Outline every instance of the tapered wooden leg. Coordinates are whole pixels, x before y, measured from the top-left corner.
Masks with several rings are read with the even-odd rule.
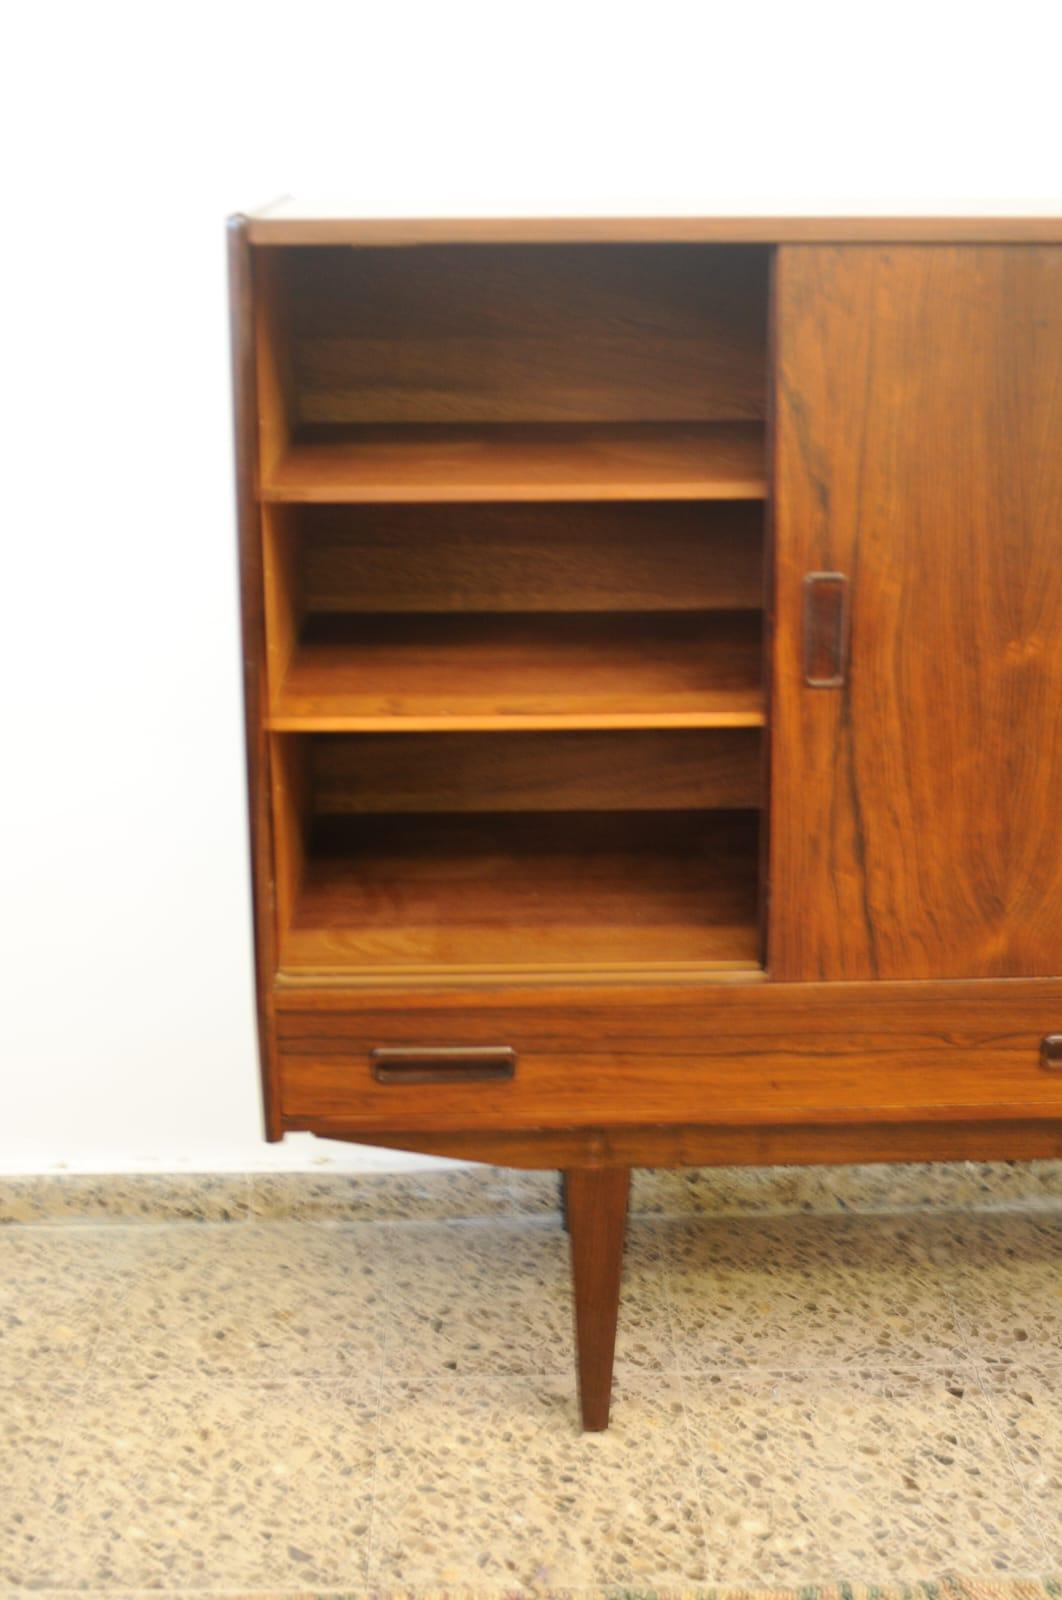
[[[580,1401],[584,1431],[600,1431],[608,1426],[630,1176],[630,1168],[573,1168],[566,1173],[567,1215],[571,1251]]]
[[[568,1216],[568,1194],[567,1173],[562,1171],[558,1174],[559,1180],[559,1200],[562,1225],[567,1232],[569,1227]]]

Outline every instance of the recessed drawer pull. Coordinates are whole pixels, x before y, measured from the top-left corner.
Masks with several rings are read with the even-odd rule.
[[[1041,1065],[1044,1070],[1062,1072],[1062,1033],[1053,1033],[1045,1036],[1041,1042]]]
[[[374,1080],[383,1084],[438,1084],[492,1082],[513,1079],[517,1058],[515,1050],[507,1047],[383,1047],[371,1051],[370,1058]]]

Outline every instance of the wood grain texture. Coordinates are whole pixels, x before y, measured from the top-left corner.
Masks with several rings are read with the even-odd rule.
[[[722,250],[670,245],[601,248],[560,245],[549,249],[513,247],[301,250],[289,254],[295,423],[593,423],[758,420],[764,412],[767,251],[751,247]]]
[[[722,243],[997,242],[1062,243],[1062,218],[1057,209],[1002,207],[978,213],[953,209],[951,214],[867,215],[798,215],[784,211],[757,215],[593,217],[487,217],[453,218],[391,217],[364,218],[336,211],[302,210],[295,203],[249,219],[250,240],[257,245],[419,246],[472,243]]]
[[[630,726],[750,727],[764,721],[759,613],[704,613],[550,615],[320,616],[307,621],[269,717],[273,728],[310,731],[371,731],[375,728],[502,729],[507,727]]]
[[[295,404],[292,376],[289,279],[291,257],[286,253],[248,251],[248,308],[253,324],[253,358],[255,369],[254,412],[247,420],[254,433],[256,480],[270,475],[290,445]]]
[[[824,1164],[1058,1159],[1062,1154],[1062,1120],[816,1124],[787,1126],[661,1125],[485,1132],[473,1128],[457,1132],[414,1132],[401,1128],[352,1134],[333,1133],[330,1137],[422,1153],[529,1169],[561,1170],[575,1166],[659,1167]]]
[[[280,502],[383,503],[591,500],[762,500],[766,491],[762,426],[758,423],[724,422],[703,424],[469,425],[318,427],[295,439],[285,454],[263,472],[262,498]]]
[[[303,568],[300,542],[294,524],[294,509],[286,506],[262,506],[260,510],[267,677],[270,700],[276,697],[288,672],[304,615]]]
[[[1057,704],[1057,470],[1057,250],[783,249],[779,264],[777,482],[779,644],[774,759],[789,805],[788,876],[772,862],[772,904],[795,943],[796,975],[1020,973],[1054,938],[1058,870],[1028,817],[1045,815],[1036,762],[1058,782]],[[429,881],[441,868],[449,907],[475,852],[426,829],[413,875],[405,835],[418,783],[401,761],[361,776],[395,804],[375,890],[356,868],[356,851],[310,851],[316,889],[290,848],[281,895],[293,923],[308,904],[308,961],[283,970],[263,1003],[262,1035],[269,1051],[272,1004],[280,1019],[269,1127],[313,1127],[322,1133],[549,1165],[628,1165],[635,1160],[848,1159],[1055,1153],[1062,1128],[1059,1076],[1040,1069],[1040,1039],[1059,1030],[1062,986],[1046,983],[763,982],[754,959],[716,966],[674,954],[719,908],[718,886],[662,864],[685,850],[684,824],[661,845],[659,806],[615,822],[622,835],[578,938],[526,968],[497,966],[497,930],[574,929],[583,854],[560,811],[541,811],[559,866],[536,881],[527,844],[481,832],[466,928],[468,964],[383,945],[410,908],[413,928],[441,926]],[[262,739],[261,542],[252,504],[258,406],[278,514],[269,531],[275,659],[289,659],[313,553],[320,607],[350,612],[364,558],[366,607],[416,613],[453,592],[454,608],[500,618],[523,590],[547,618],[559,593],[579,589],[577,550],[589,554],[579,606],[601,614],[631,610],[644,572],[656,612],[699,613],[694,596],[718,580],[698,564],[691,498],[748,494],[746,504],[708,506],[718,523],[739,513],[759,532],[766,475],[759,421],[742,431],[744,470],[727,468],[724,427],[552,426],[538,428],[320,433],[285,452],[300,385],[289,361],[292,263],[281,250],[260,263],[242,230],[239,304],[251,311],[251,278],[260,288],[259,352],[270,354],[259,386],[253,337],[238,316],[245,648],[255,674],[249,700],[259,959],[274,971],[268,832],[269,761]],[[797,658],[788,573],[836,567],[856,528],[852,661],[869,645],[871,666],[851,680],[847,718],[811,725],[793,717],[781,673]],[[374,1044],[496,1044],[500,1031],[520,1054],[513,1085],[453,1085],[441,1100],[378,1100],[398,1087],[361,1084],[361,1064]],[[307,836],[316,783],[310,739],[279,735],[280,817],[294,840]],[[560,807],[604,793],[605,757],[580,772],[562,760],[538,782]],[[555,346],[533,373],[546,405],[563,406]],[[435,404],[416,370],[400,374],[401,403]],[[852,765],[863,782],[858,855],[848,823]],[[661,497],[659,547],[675,565],[651,580],[654,498]],[[431,525],[455,546],[447,574],[432,569]],[[688,383],[666,335],[648,390],[668,371]],[[631,804],[649,781],[634,760],[616,789]],[[877,943],[868,964],[856,907],[872,911]],[[692,780],[682,760],[667,758],[676,801]],[[479,574],[462,522],[472,513],[485,560]],[[338,810],[352,795],[341,762],[330,778]],[[612,961],[607,944],[618,928],[635,960]],[[275,488],[282,459],[295,463],[295,488]],[[517,761],[499,792],[515,804],[521,757]],[[357,953],[363,924],[377,951],[364,967]],[[919,651],[901,649],[899,622],[917,634]],[[645,956],[663,939],[669,954],[659,966]],[[460,801],[460,772],[442,790]],[[1002,737],[1008,715],[1022,746]],[[1013,826],[998,824],[1005,793]]]
[[[773,709],[770,967],[777,978],[831,979],[1046,975],[1062,972],[1062,406],[1062,249],[1056,248],[783,248],[778,263],[778,408],[776,457],[777,623]],[[852,593],[848,683],[838,691],[805,688],[801,660],[801,585],[814,569],[846,572]]]
[[[298,573],[307,612],[581,612],[755,609],[762,604],[763,576],[762,506],[752,502],[674,502],[357,506],[308,506],[284,509],[298,531]]]
[[[583,1431],[601,1431],[608,1427],[630,1181],[630,1168],[592,1169],[577,1166],[566,1173],[566,1223],[570,1240],[580,1403]]]
[[[753,728],[699,731],[648,731],[397,734],[314,737],[308,741],[313,774],[313,808],[320,815],[617,810],[662,811],[759,807],[761,796],[761,734]]]
[[[273,901],[275,909],[276,949],[280,948],[290,925],[305,873],[307,843],[312,815],[310,762],[306,741],[291,736],[274,734],[269,737],[269,763],[273,850]]]
[[[278,988],[276,1000],[286,1125],[326,1133],[404,1129],[411,1133],[532,1132],[540,1129],[711,1126],[786,1126],[1062,1119],[1062,1076],[1040,1068],[1040,1042],[1062,1016],[1062,982],[1056,980],[839,984],[711,981],[639,986],[558,984],[548,989],[470,987],[454,993],[411,986],[392,999],[353,990]],[[407,1094],[372,1082],[368,1052],[377,1045],[506,1045],[517,1051],[516,1075],[509,1084],[441,1087],[434,1093]]]
[[[258,396],[254,276],[245,218],[233,217],[228,224],[228,275],[234,420],[235,474],[244,704],[244,733],[248,783],[248,809],[256,1003],[260,1068],[263,1088],[266,1139],[274,1141],[282,1137],[277,1065],[273,1026],[273,980],[276,966],[267,737],[265,731],[265,632],[261,532],[256,492],[258,473]]]
[[[756,966],[758,953],[756,886],[756,814],[737,812],[671,812],[663,824],[658,812],[560,813],[397,816],[319,819],[280,956],[283,971],[327,974],[361,969],[427,971],[613,966],[661,963]]]

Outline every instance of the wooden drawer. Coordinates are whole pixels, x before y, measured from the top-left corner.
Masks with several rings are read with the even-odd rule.
[[[275,1023],[283,1126],[321,1132],[508,1130],[661,1124],[760,1124],[1062,1118],[1062,1076],[1042,1040],[1062,1031],[1062,981],[1033,980],[935,983],[819,984],[732,983],[617,990],[598,988],[405,994],[390,999],[349,991],[278,990]],[[381,1074],[379,1051],[415,1051],[413,1071]],[[434,1068],[425,1052],[450,1051]]]

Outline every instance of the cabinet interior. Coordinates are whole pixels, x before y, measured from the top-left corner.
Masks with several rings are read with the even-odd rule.
[[[763,802],[763,609],[768,249],[763,247],[686,245],[486,246],[399,248],[273,247],[256,252],[260,481],[278,947],[283,972],[330,975],[703,967],[705,974],[760,965],[759,817]]]

